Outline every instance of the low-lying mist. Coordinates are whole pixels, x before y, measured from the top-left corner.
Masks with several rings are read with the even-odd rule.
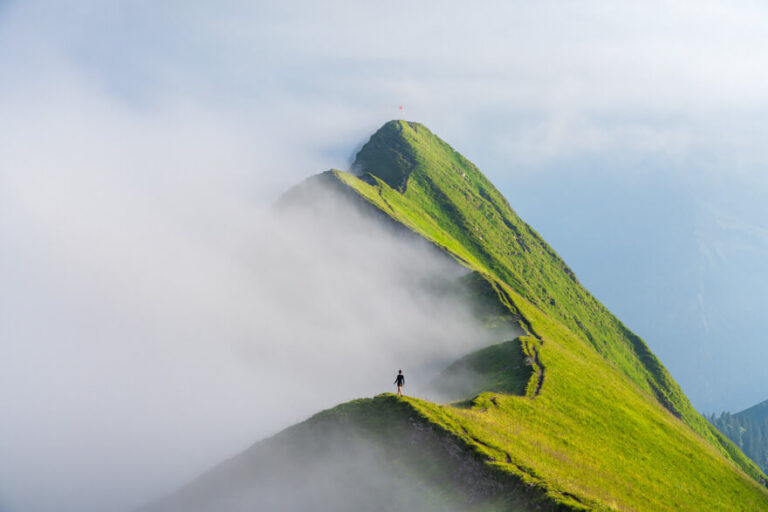
[[[465,452],[466,447],[422,422],[389,400],[379,398],[375,403],[357,403],[325,415],[318,416],[256,444],[244,452],[226,461],[179,491],[142,508],[137,512],[251,512],[255,510],[275,512],[304,512],[311,510],[342,512],[383,512],[390,511],[449,512],[502,510],[496,504],[503,502],[506,511],[513,499],[514,486],[508,486],[477,458]],[[371,424],[369,414],[377,416],[382,424]],[[518,510],[532,510],[528,506]]]
[[[436,292],[440,283],[457,278],[467,271],[428,245],[363,216],[331,195],[325,196],[321,223],[316,210],[274,208],[267,202],[250,202],[258,193],[217,186],[214,171],[191,189],[184,173],[163,174],[158,182],[134,180],[110,171],[8,175],[3,233],[2,341],[0,359],[0,445],[0,510],[7,511],[80,511],[130,510],[170,491],[251,444],[336,403],[392,390],[397,369],[404,369],[407,395],[423,395],[427,382],[452,361],[471,350],[496,341],[457,298]]]

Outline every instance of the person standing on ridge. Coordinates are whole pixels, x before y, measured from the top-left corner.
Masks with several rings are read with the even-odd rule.
[[[403,396],[402,393],[402,388],[404,384],[404,376],[401,369],[396,377],[394,384],[398,385],[397,386],[397,390],[398,396]]]

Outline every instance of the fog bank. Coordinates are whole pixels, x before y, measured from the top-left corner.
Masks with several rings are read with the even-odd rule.
[[[476,347],[495,341],[474,322],[465,305],[433,293],[435,282],[458,277],[464,270],[435,251],[362,219],[341,204],[328,210],[321,230],[315,216],[273,210],[275,165],[259,166],[243,136],[216,118],[172,132],[161,115],[141,122],[117,111],[103,119],[90,117],[67,126],[51,118],[52,137],[33,138],[23,125],[3,137],[13,147],[2,169],[0,232],[2,266],[0,370],[0,489],[4,511],[82,511],[127,510],[167,492],[260,439],[341,401],[393,390],[392,381],[399,367],[406,373],[406,391],[415,395],[439,368]],[[300,172],[286,164],[288,176]]]

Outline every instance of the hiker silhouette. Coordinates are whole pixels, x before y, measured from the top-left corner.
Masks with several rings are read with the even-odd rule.
[[[399,369],[398,374],[394,382],[397,386],[397,390],[398,396],[402,396],[402,388],[404,384],[404,376],[401,369],[400,371]]]

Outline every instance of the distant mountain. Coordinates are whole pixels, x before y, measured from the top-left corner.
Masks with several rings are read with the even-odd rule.
[[[479,169],[421,124],[394,120],[377,131],[359,153],[350,173],[333,170],[311,178],[284,196],[282,207],[322,208],[326,201],[350,201],[360,212],[431,245],[467,269],[467,273],[441,290],[464,295],[489,328],[514,323],[523,334],[470,354],[451,365],[433,382],[434,396],[448,404],[388,394],[354,401],[331,409],[256,445],[145,510],[155,512],[221,510],[635,510],[745,511],[768,510],[768,496],[762,471],[692,407],[684,393],[643,341],[630,331],[582,286],[570,268],[542,238],[520,218]]]
[[[735,414],[724,412],[718,417],[713,414],[710,420],[716,427],[740,448],[751,459],[764,471],[768,471],[768,400]]]

